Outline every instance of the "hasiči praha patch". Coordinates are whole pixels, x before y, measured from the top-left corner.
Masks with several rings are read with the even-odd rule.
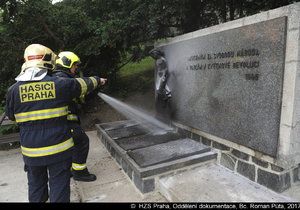
[[[38,101],[43,100],[52,99],[56,98],[55,85],[55,83],[53,82],[35,82],[37,83],[33,83],[21,85],[19,87],[19,92],[21,103],[26,102]]]

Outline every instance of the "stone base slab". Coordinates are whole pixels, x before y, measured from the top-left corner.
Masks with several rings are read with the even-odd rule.
[[[97,134],[106,148],[139,190],[142,193],[147,193],[155,190],[156,183],[159,177],[177,170],[191,166],[203,164],[207,162],[216,161],[217,153],[206,146],[189,138],[181,139],[179,134],[174,133],[158,136],[156,137],[146,133],[135,123],[131,121],[124,121],[120,122],[117,122],[101,124],[96,124]],[[118,133],[118,129],[122,134]],[[148,143],[144,143],[146,139]]]

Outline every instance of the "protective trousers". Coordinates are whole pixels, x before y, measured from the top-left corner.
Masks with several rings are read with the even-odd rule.
[[[70,177],[71,157],[69,159],[52,164],[45,166],[31,166],[25,165],[25,171],[27,171],[28,183],[28,196],[29,202],[46,202],[50,196],[50,202],[61,202],[65,203],[70,202]],[[50,193],[48,193],[48,181],[49,185]]]
[[[85,132],[84,131],[80,126],[79,124],[75,123],[70,123],[71,125],[72,136],[73,138],[74,144],[72,160],[72,168],[75,170],[82,170],[86,168],[86,163],[89,150],[89,139]]]

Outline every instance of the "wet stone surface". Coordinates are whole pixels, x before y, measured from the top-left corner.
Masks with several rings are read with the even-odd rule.
[[[137,149],[132,151],[129,151],[128,154],[140,167],[146,167],[175,160],[186,157],[207,152],[211,149],[202,144],[191,139],[185,138],[187,139],[181,139],[151,146],[144,148]]]
[[[161,134],[152,134],[146,131],[144,127],[131,120],[121,121],[101,124],[100,127],[105,130],[104,132],[108,134],[112,141],[116,143],[123,149],[126,151],[128,156],[133,159],[139,167],[146,167],[168,162],[171,161],[207,152],[211,150],[210,148],[197,141],[193,140],[189,138],[182,138],[179,133],[168,132]]]
[[[126,151],[131,150],[142,148],[158,144],[164,143],[170,141],[175,140],[180,138],[179,134],[175,133],[165,133],[167,134],[159,135],[155,135],[147,134],[145,135],[132,137],[119,139],[115,140],[116,143]]]
[[[130,126],[137,125],[138,123],[132,120],[127,120],[125,121],[118,121],[106,123],[104,123],[100,125],[103,129],[107,131],[117,129],[124,128]]]
[[[136,125],[132,125],[132,121],[128,120],[129,121],[123,121],[100,124],[96,126],[103,142],[105,146],[130,179],[141,193],[147,193],[155,190],[155,185],[156,185],[154,176],[158,176],[163,173],[173,170],[179,170],[184,167],[216,159],[217,153],[213,152],[209,147],[199,142],[189,138],[184,138],[178,133],[166,131],[155,131],[156,135],[145,130],[145,123]]]
[[[108,130],[107,133],[113,140],[129,137],[134,136],[143,135],[147,133],[145,129],[139,125],[133,125],[135,126],[131,126],[125,127],[125,126],[121,128],[112,130]]]

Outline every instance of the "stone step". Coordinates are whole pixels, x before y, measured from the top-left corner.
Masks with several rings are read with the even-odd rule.
[[[19,142],[20,140],[20,134],[18,133],[10,133],[12,134],[0,135],[0,144],[6,143]]]
[[[115,142],[122,148],[127,151],[134,150],[142,148],[147,147],[154,145],[165,143],[169,141],[175,140],[180,138],[180,135],[177,133],[168,133],[160,135],[145,134],[147,135],[128,137],[129,138],[116,139]]]
[[[126,120],[122,121],[116,121],[107,123],[103,123],[102,122],[101,127],[106,131],[122,128],[129,126],[137,125],[138,123],[134,122],[136,121],[130,120]]]
[[[163,163],[194,155],[203,153],[207,152],[211,150],[210,148],[200,143],[188,138],[183,139],[179,139],[171,141],[164,143],[158,144],[143,148],[133,150],[128,152],[128,155],[142,168]]]
[[[216,161],[217,153],[201,143],[191,139],[187,138],[182,139],[178,133],[168,133],[157,135],[148,133],[138,124],[136,124],[131,121],[123,121],[121,122],[117,122],[101,124],[96,125],[98,136],[112,156],[122,168],[139,190],[143,193],[147,193],[155,190],[156,182],[160,176],[195,165],[204,164],[208,161]]]
[[[106,131],[110,137],[110,138],[115,139],[113,140],[119,139],[136,136],[141,135],[145,135],[147,132],[142,126],[138,125],[133,125],[131,126],[126,126],[116,129]]]
[[[160,178],[158,182],[158,188],[160,193],[170,202],[297,202],[291,198],[275,192],[246,178],[214,163],[195,168],[192,170],[185,171]]]
[[[20,146],[20,137],[19,133],[10,133],[12,134],[1,135],[0,138],[0,150],[7,150],[17,148]]]

